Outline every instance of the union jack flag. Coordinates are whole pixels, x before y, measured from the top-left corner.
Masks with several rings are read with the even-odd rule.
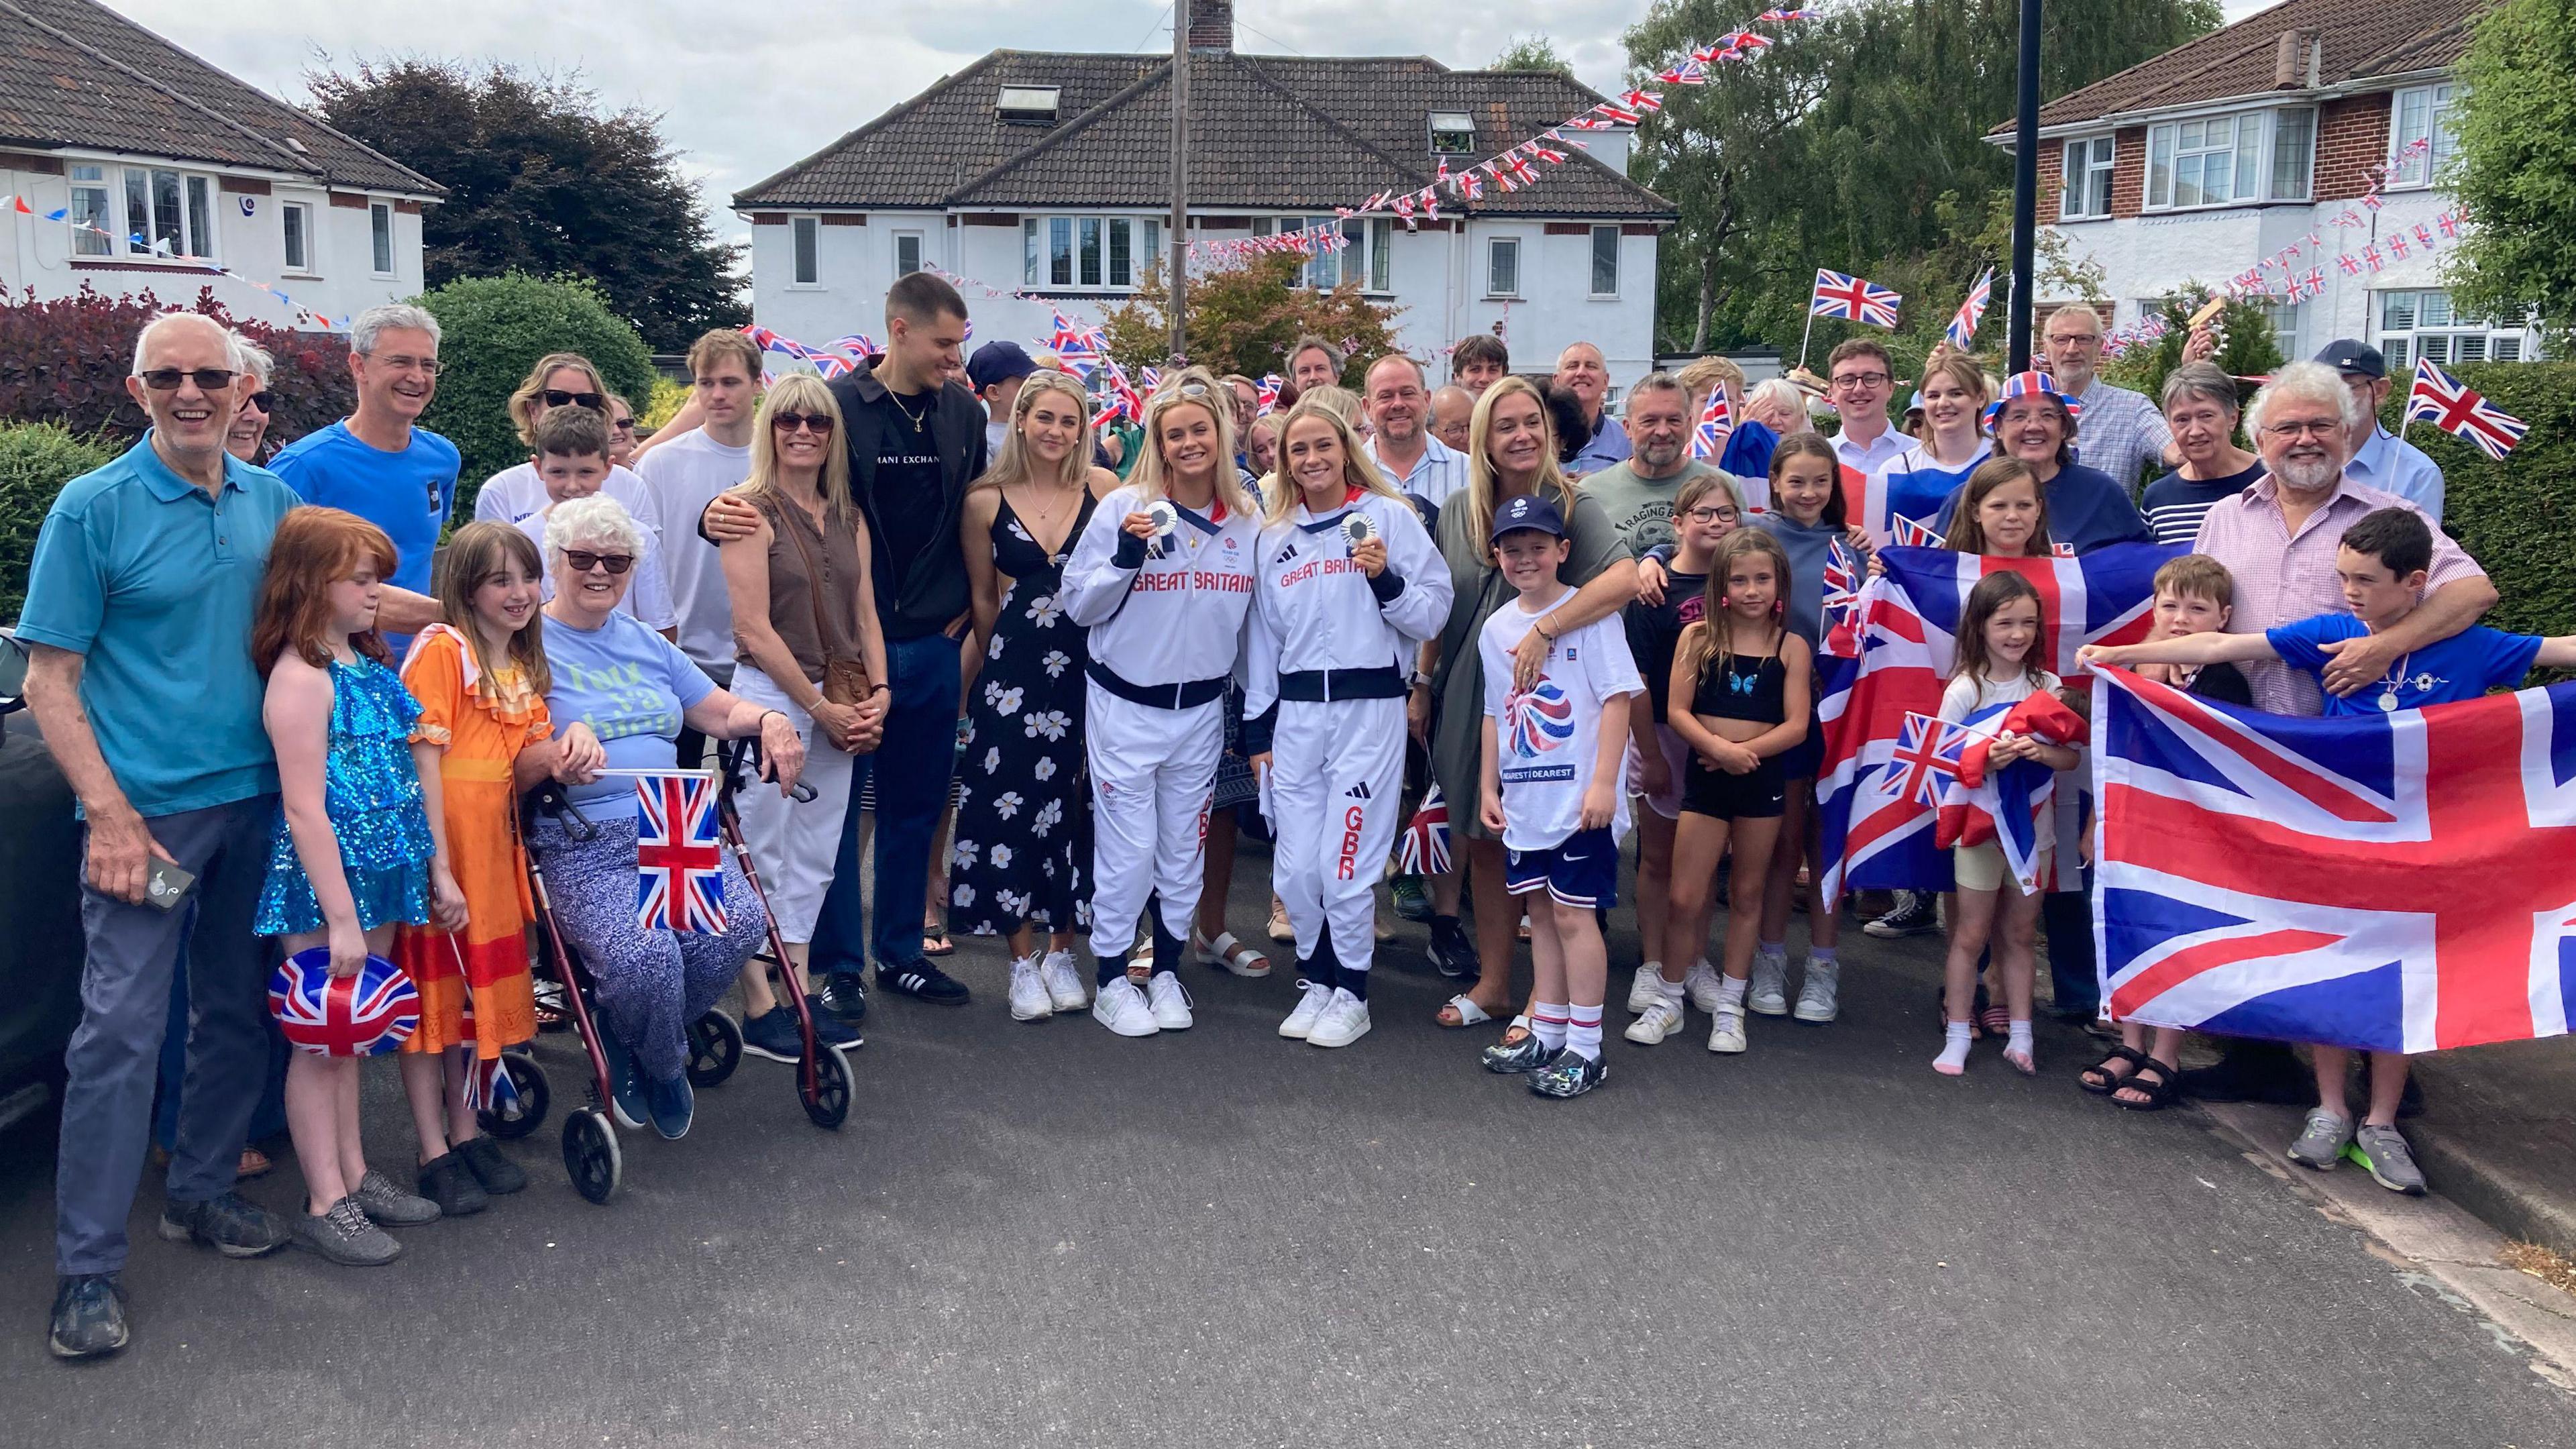
[[[1103,354],[1102,339],[1096,329],[1082,327],[1059,310],[1052,312],[1052,331],[1049,346],[1065,364],[1079,375],[1088,378],[1100,362]]]
[[[1818,663],[1824,686],[1818,709],[1827,745],[1818,781],[1826,895],[1862,888],[1950,889],[1950,857],[1936,848],[1933,810],[1891,793],[1885,784],[1907,713],[1937,714],[1945,680],[1954,668],[1954,631],[1969,591],[1987,573],[2011,571],[2030,579],[2042,597],[2042,632],[2030,659],[2064,679],[2075,669],[2075,653],[2084,643],[2143,640],[2152,625],[2152,576],[2183,548],[2122,543],[2073,558],[2008,559],[1902,546],[1881,551],[1884,573],[1864,586],[1859,604],[1858,661],[1825,658]],[[2072,838],[2073,790],[2057,801],[2062,835]]]
[[[2410,229],[2418,245],[2428,250],[2433,249],[2436,245],[2432,229],[2424,223],[2417,223]]]
[[[2119,1019],[2238,1035],[2407,1052],[2564,1034],[2576,1005],[2576,881],[2564,867],[2576,848],[2576,683],[2392,713],[2310,719],[2238,711],[2108,668],[2096,693],[2096,909],[2104,1004]]]
[[[2435,225],[2444,238],[2455,238],[2458,234],[2461,218],[2457,211],[2446,211],[2436,218]]]
[[[1927,522],[1897,515],[1892,516],[1889,531],[1891,543],[1897,546],[1931,548],[1941,548],[1943,541],[1942,535]]]
[[[1962,351],[1968,350],[1990,301],[1993,270],[1990,265],[1972,287],[1945,332],[1945,337],[1951,346]]]
[[[1659,94],[1632,88],[1621,95],[1620,102],[1623,107],[1641,114],[1660,110],[1661,98]]]
[[[1418,809],[1405,828],[1400,842],[1398,867],[1401,873],[1420,875],[1445,875],[1451,867],[1451,838],[1448,806],[1435,782],[1427,790]]]
[[[2427,420],[2442,429],[2464,439],[2491,458],[2501,460],[2524,437],[2528,424],[2503,412],[2427,359],[2419,357],[2408,397],[2406,418]]]
[[[2406,237],[2402,232],[2393,231],[2386,237],[2384,245],[2389,255],[2394,259],[2406,259],[2410,254],[2410,245]]]
[[[2370,271],[2377,272],[2385,266],[2385,258],[2377,244],[2366,244],[2361,254],[2362,259]]]
[[[1853,648],[1838,651],[1848,653],[1856,650],[1856,640],[1850,635],[1856,620],[1860,590],[1865,579],[1863,566],[1841,538],[1828,538],[1825,564],[1822,572],[1820,606],[1829,641],[1839,641]]]
[[[883,349],[872,339],[865,334],[853,333],[835,339],[827,345],[827,350],[845,353],[854,358],[863,359],[880,355]]]
[[[2346,275],[2358,275],[2362,269],[2359,262],[2353,255],[2346,253],[2338,256],[2337,261],[2339,267]]]
[[[645,930],[722,934],[728,929],[716,790],[711,776],[702,773],[676,772],[638,774],[638,924]]]
[[[1949,724],[1932,715],[1907,712],[1888,774],[1879,783],[1890,796],[1926,807],[1937,807],[1947,784],[1958,779],[1962,755],[1971,740],[1978,738],[1974,724]]]
[[[1534,169],[1525,157],[1515,154],[1503,163],[1502,169],[1497,174],[1497,179],[1502,181],[1506,190],[1514,189],[1514,183],[1525,185],[1534,183],[1536,179]]]
[[[1706,73],[1704,64],[1695,59],[1688,59],[1658,74],[1657,79],[1668,85],[1705,85]]]
[[[1616,123],[1606,115],[1598,114],[1606,107],[1596,107],[1595,111],[1571,118],[1562,124],[1562,128],[1587,131],[1610,130]]]
[[[1257,415],[1266,415],[1276,410],[1284,381],[1279,374],[1264,374],[1256,383],[1257,405]]]
[[[1642,114],[1637,110],[1617,103],[1605,102],[1594,106],[1592,113],[1614,123],[1634,125],[1642,121]]]
[[[1777,22],[1795,20],[1815,19],[1821,12],[1810,9],[1771,9],[1763,12],[1756,17],[1759,20]]]
[[[1998,703],[1971,713],[1963,726],[1969,735],[1960,752],[1956,777],[1945,787],[1936,825],[1936,847],[1997,843],[2020,891],[2033,894],[2056,884],[2055,858],[2043,876],[2040,855],[2056,845],[2055,773],[2037,761],[2016,760],[1999,769],[1990,769],[1990,750],[1998,733],[2008,731],[2058,744],[2081,744],[2087,735],[2084,719],[2052,695],[2036,694],[2014,704]]]
[[[1891,330],[1898,326],[1898,310],[1902,300],[1900,294],[1857,277],[1821,268],[1817,271],[1811,304],[1811,315],[1836,318]]]
[[[342,978],[330,975],[328,949],[316,946],[283,960],[271,976],[269,1006],[288,1042],[300,1052],[333,1057],[359,1057],[394,1052],[417,1028],[419,998],[413,979],[392,961],[370,954],[357,973]]]
[[[1714,459],[1723,454],[1735,425],[1734,406],[1725,382],[1721,381],[1714,384],[1695,427],[1690,448],[1690,456],[1699,459]]]

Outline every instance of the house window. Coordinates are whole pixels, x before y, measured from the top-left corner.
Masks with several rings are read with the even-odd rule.
[[[1078,227],[1080,239],[1079,262],[1079,284],[1085,287],[1098,287],[1104,285],[1104,256],[1103,251],[1104,225],[1101,218],[1079,218]]]
[[[388,203],[370,203],[371,255],[374,274],[378,276],[392,276],[395,272],[395,255],[393,233],[393,207]]]
[[[1073,220],[1069,218],[1052,218],[1049,222],[1048,267],[1047,284],[1055,286],[1070,286],[1073,282]]]
[[[894,234],[895,258],[895,272],[898,279],[923,270],[925,265],[924,251],[925,237],[921,232],[898,232]]]
[[[1161,223],[1155,219],[1089,216],[1022,219],[1023,256],[1022,285],[1036,287],[1131,290],[1161,252]]]
[[[1619,288],[1619,257],[1621,233],[1618,225],[1595,226],[1590,229],[1590,296],[1597,298],[1616,298]]]
[[[2298,342],[2299,322],[2302,304],[2279,299],[2265,299],[2258,305],[2266,320],[2268,330],[2277,349],[2286,357],[2296,357],[2303,354]]]
[[[1393,235],[1393,223],[1391,219],[1379,218],[1371,220],[1369,230],[1370,290],[1381,292],[1391,291],[1391,251]]]
[[[2304,109],[2278,111],[2273,129],[2270,200],[2300,200],[2309,197],[2314,146],[2315,112]]]
[[[2377,294],[2380,343],[2391,377],[2403,377],[2420,357],[2445,367],[2465,363],[2522,361],[2534,354],[2529,326],[2464,315],[2455,310],[2446,291],[2394,291]]]
[[[1486,293],[1489,297],[1510,298],[1519,296],[1519,266],[1520,246],[1519,239],[1511,237],[1489,238]]]
[[[99,164],[76,164],[69,166],[71,193],[68,217],[72,226],[73,250],[75,256],[110,256],[116,251],[114,218],[105,167]]]
[[[2064,149],[2061,219],[2106,218],[2111,214],[2111,188],[2115,154],[2115,142],[2111,136],[2068,141]]]
[[[280,204],[283,245],[284,269],[291,272],[312,272],[316,266],[313,253],[313,237],[310,206],[304,203],[289,202]]]
[[[2314,112],[2305,108],[2214,116],[2166,123],[2149,128],[2145,208],[2155,210],[2243,204],[2263,200],[2306,200],[2314,134]]]
[[[2393,187],[2429,185],[2455,148],[2454,121],[2454,86],[2446,83],[2400,90],[2393,96],[2390,141],[2391,170],[2386,184]],[[2408,158],[2403,154],[2412,142],[2425,141],[2428,148]]]
[[[213,178],[160,168],[124,167],[125,254],[139,256],[157,255],[209,259],[215,256],[215,228],[213,222]]]
[[[798,286],[819,286],[819,218],[805,216],[791,218],[792,266],[792,284]]]
[[[1434,156],[1471,155],[1477,149],[1473,117],[1467,112],[1435,111],[1429,115],[1430,151]]]

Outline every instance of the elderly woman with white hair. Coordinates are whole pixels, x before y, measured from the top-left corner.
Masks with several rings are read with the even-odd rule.
[[[274,410],[274,398],[270,389],[275,368],[272,353],[236,332],[231,333],[243,370],[249,374],[249,386],[242,392],[241,403],[226,433],[225,451],[240,461],[256,465],[261,463]]]
[[[766,936],[767,914],[729,855],[722,866],[727,929],[720,935],[643,928],[636,915],[637,794],[632,779],[611,772],[568,787],[569,799],[596,831],[585,840],[564,819],[542,818],[527,841],[543,862],[553,909],[594,980],[618,1116],[630,1128],[650,1123],[665,1139],[683,1136],[693,1115],[685,1027],[715,1005]],[[719,739],[759,738],[765,776],[786,793],[804,767],[805,747],[788,715],[722,690],[676,646],[619,607],[645,544],[645,532],[616,500],[598,494],[556,505],[547,518],[543,551],[556,590],[546,608],[545,650],[553,681],[546,702],[558,728],[580,720],[599,738],[609,771],[677,770],[676,736],[684,725]]]

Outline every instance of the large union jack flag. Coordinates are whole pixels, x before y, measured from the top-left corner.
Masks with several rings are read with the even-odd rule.
[[[713,777],[702,773],[679,772],[638,774],[638,918],[641,928],[722,935],[729,925],[724,895],[717,798]]]
[[[2408,1052],[2563,1034],[2576,1001],[2576,767],[2576,683],[2382,715],[2308,719],[2242,712],[2107,668],[2096,692],[2096,911],[2104,1003],[2120,1019],[2239,1035]]]
[[[2491,458],[2501,460],[2527,432],[2527,423],[2498,409],[2430,361],[2419,357],[2408,397],[2407,420],[2426,420],[2472,444]]]
[[[1951,889],[1950,856],[1935,845],[1936,812],[1890,778],[1902,775],[1895,757],[1908,714],[1937,715],[1946,679],[1954,668],[1954,631],[1969,591],[1987,572],[2012,571],[2031,579],[2042,599],[2042,636],[2033,658],[2062,679],[2078,677],[2074,654],[2086,643],[2142,640],[2152,625],[2152,578],[2157,568],[2182,548],[2119,543],[2076,558],[2009,559],[1899,546],[1880,552],[1886,571],[1862,590],[1855,660],[1820,659],[1823,689],[1818,708],[1827,743],[1817,785],[1824,865],[1822,885],[1830,902],[1847,888]],[[2076,790],[2058,792],[2058,834],[2072,838]]]
[[[1811,315],[1845,320],[1890,330],[1897,328],[1901,294],[1854,276],[1820,268],[1817,272],[1811,304]]]

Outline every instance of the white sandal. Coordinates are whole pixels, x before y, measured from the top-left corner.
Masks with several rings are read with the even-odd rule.
[[[1229,931],[1222,932],[1212,941],[1201,939],[1194,930],[1190,942],[1192,950],[1203,963],[1217,967],[1239,977],[1258,979],[1270,974],[1271,964],[1263,955],[1245,946]]]
[[[1454,1023],[1443,1021],[1435,1023],[1445,1028],[1454,1029],[1470,1027],[1495,1020],[1494,1016],[1464,993],[1452,996],[1445,1005],[1460,1018]]]

